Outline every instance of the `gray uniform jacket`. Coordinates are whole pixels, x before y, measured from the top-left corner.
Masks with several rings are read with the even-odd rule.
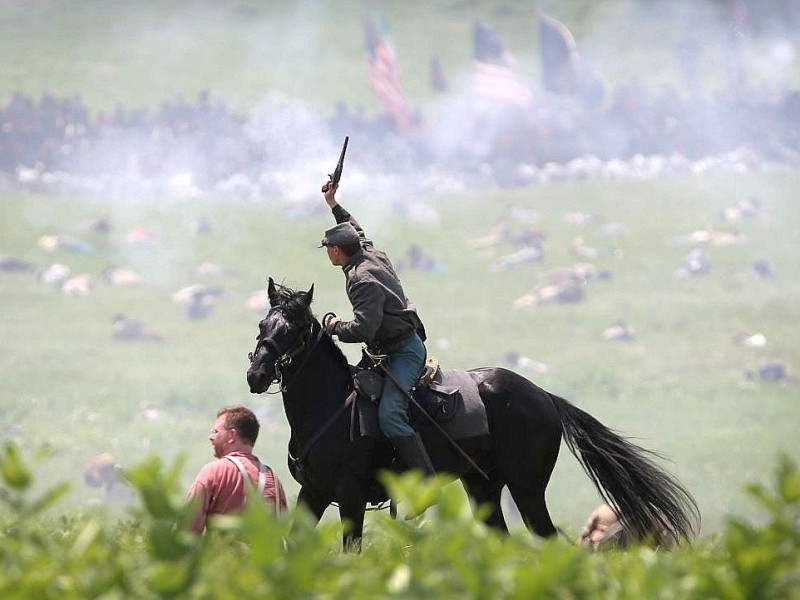
[[[359,342],[385,353],[393,352],[410,340],[414,332],[421,328],[421,322],[415,309],[406,296],[393,266],[385,253],[374,248],[373,243],[366,238],[360,224],[343,208],[337,204],[332,211],[337,223],[350,221],[359,233],[362,248],[350,258],[343,270],[346,281],[346,292],[353,309],[354,320],[350,321],[341,321],[336,324],[333,333],[343,342]]]

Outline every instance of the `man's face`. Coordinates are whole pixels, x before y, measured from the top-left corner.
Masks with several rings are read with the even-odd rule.
[[[215,420],[214,426],[209,436],[214,452],[215,458],[221,458],[230,452],[232,446],[236,439],[237,433],[235,429],[227,428],[225,414]]]
[[[344,254],[338,246],[330,245],[326,245],[325,247],[330,261],[332,265],[337,266],[342,266],[347,263],[342,261],[346,258]]]

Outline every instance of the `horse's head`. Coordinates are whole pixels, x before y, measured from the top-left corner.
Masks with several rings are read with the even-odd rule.
[[[286,287],[276,284],[270,276],[268,284],[268,296],[270,308],[265,318],[260,321],[256,347],[250,354],[250,366],[247,372],[247,379],[251,393],[264,393],[272,383],[282,382],[284,369],[306,350],[314,326],[317,322],[310,309],[313,296],[314,285],[306,292],[300,291],[296,292]]]

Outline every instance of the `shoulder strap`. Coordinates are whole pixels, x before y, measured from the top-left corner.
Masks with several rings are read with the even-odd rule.
[[[266,486],[266,480],[267,466],[261,462],[259,465],[259,478],[257,487],[259,492],[263,497],[263,493]]]
[[[259,477],[257,485],[249,475],[241,461],[237,458],[226,454],[225,458],[234,464],[237,468],[245,481],[249,481],[252,485],[258,489],[259,494],[263,499],[263,495],[266,485],[267,471],[271,469],[264,464],[259,462]],[[280,512],[280,499],[279,495],[280,491],[276,479],[273,474],[273,478],[276,482],[275,497],[276,514]]]
[[[276,516],[280,516],[282,512],[282,502],[285,497],[281,482],[272,469],[265,464],[261,463],[260,465],[259,480],[259,489],[263,495],[263,491],[266,485],[267,474],[269,473],[272,477],[274,490],[274,503]]]
[[[253,482],[251,478],[247,472],[244,466],[238,458],[226,454],[225,458],[234,464],[237,468],[245,481],[250,481],[251,485]]]

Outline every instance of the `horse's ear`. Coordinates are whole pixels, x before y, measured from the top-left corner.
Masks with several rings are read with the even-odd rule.
[[[269,277],[268,280],[267,293],[269,301],[270,299],[270,304],[274,304],[273,300],[274,300],[277,294],[274,281],[272,277]]]
[[[314,285],[313,283],[307,292],[306,291],[305,297],[305,301],[308,307],[312,304],[314,289]]]

